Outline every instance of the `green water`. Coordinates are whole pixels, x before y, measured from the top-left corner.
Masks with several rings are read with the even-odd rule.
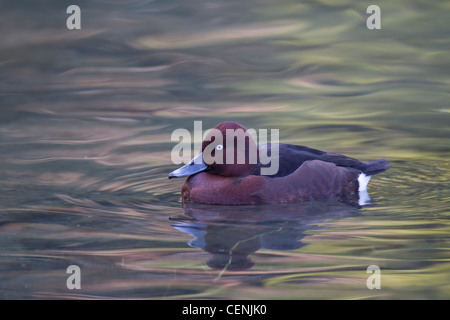
[[[381,9],[381,30],[366,29],[366,9],[372,2],[267,0],[223,1],[188,0],[184,1],[78,1],[81,11],[81,30],[66,29],[68,1],[1,1],[0,67],[0,299],[84,298],[215,299],[450,299],[449,213],[450,33],[450,3],[442,1],[376,1]],[[237,121],[248,128],[280,129],[280,142],[299,144],[352,156],[364,161],[385,158],[392,162],[390,171],[373,177],[368,188],[373,203],[360,209],[333,201],[251,207],[181,206],[180,191],[183,179],[167,179],[167,174],[179,166],[171,164],[171,133],[178,128],[192,130],[197,119],[206,130],[225,120]],[[69,290],[66,285],[68,265],[79,265],[81,272],[81,289]],[[368,290],[366,283],[369,265],[378,265],[381,271],[381,289]]]

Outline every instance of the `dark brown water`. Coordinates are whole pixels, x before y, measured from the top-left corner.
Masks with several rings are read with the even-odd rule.
[[[138,1],[102,1],[78,1],[82,14],[81,30],[66,29],[68,1],[4,1],[0,4],[2,37],[0,44],[0,298],[135,298],[338,299],[450,299],[449,211],[450,35],[449,4],[441,1],[378,1],[382,14],[382,30],[369,31],[365,25],[367,4],[357,1]],[[373,204],[360,209],[336,202],[314,202],[296,205],[250,207],[182,206],[179,196],[183,179],[167,180],[167,174],[178,166],[171,164],[171,133],[178,128],[192,129],[195,120],[201,120],[205,130],[224,120],[234,120],[249,128],[279,128],[281,142],[299,144],[345,154],[366,161],[385,157],[393,163],[389,172],[374,177],[368,187]],[[81,268],[81,290],[68,290],[66,283],[70,264]],[[370,264],[381,268],[381,289],[368,290],[366,283]]]

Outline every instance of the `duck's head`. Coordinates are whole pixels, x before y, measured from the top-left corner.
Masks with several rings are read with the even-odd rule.
[[[207,171],[212,174],[220,176],[231,177],[238,177],[247,175],[252,172],[258,162],[259,158],[257,146],[246,128],[235,122],[227,121],[219,124],[210,131],[202,142],[201,152],[188,163],[184,166],[170,173],[169,178],[190,176],[200,172]]]

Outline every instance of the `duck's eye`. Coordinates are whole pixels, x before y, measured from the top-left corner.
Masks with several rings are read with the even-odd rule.
[[[218,150],[219,151],[223,149],[223,145],[220,144],[216,146],[216,150]]]

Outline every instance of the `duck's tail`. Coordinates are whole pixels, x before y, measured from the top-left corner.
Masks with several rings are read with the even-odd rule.
[[[358,191],[360,192],[365,191],[367,190],[367,186],[369,182],[372,175],[380,173],[385,171],[389,169],[390,162],[389,162],[385,159],[380,159],[372,161],[366,162],[361,165],[361,171],[364,172],[360,174],[358,178],[358,184],[359,186]]]
[[[379,159],[377,160],[369,161],[364,163],[361,167],[361,171],[367,176],[369,176],[377,174],[385,171],[389,169],[390,162],[389,162],[385,159]]]

